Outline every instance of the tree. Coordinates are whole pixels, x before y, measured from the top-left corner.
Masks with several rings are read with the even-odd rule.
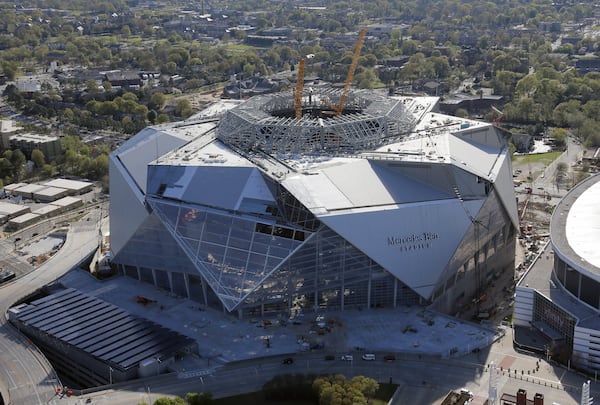
[[[319,399],[319,405],[367,405],[369,397],[373,396],[379,387],[378,383],[374,380],[370,378],[362,376],[355,376],[352,380],[348,380],[341,374],[319,377],[313,381],[313,389],[318,393]]]
[[[197,393],[188,393],[186,396],[186,400],[189,405],[210,405],[215,403],[215,402],[212,397],[212,393],[210,392],[204,392],[199,394]]]
[[[179,397],[170,398],[168,397],[162,397],[155,400],[154,405],[186,405],[186,401],[183,399]]]
[[[18,70],[18,65],[14,62],[8,61],[4,60],[1,65],[3,73],[5,74],[8,80],[13,81],[15,78],[17,74]]]
[[[42,169],[44,167],[45,163],[45,157],[43,153],[43,152],[38,149],[34,149],[31,153],[31,159],[34,163],[36,168],[38,169]]]
[[[556,167],[555,182],[557,189],[559,189],[563,182],[567,179],[568,169],[568,165],[564,162],[559,162]]]
[[[554,128],[551,133],[550,136],[554,141],[554,143],[557,147],[562,148],[566,145],[566,143],[568,136],[568,132],[563,128]]]
[[[193,112],[191,104],[188,98],[181,98],[177,100],[175,110],[175,114],[180,117],[185,118],[187,118],[192,115]]]
[[[13,173],[12,173],[14,181],[18,181],[21,179],[25,169],[26,158],[21,150],[18,149],[13,151],[10,155],[9,159],[12,165]],[[6,151],[5,154],[6,157]]]
[[[159,92],[155,92],[150,96],[150,101],[151,105],[149,106],[151,109],[155,109],[158,110],[162,109],[166,100],[166,96],[163,93]]]

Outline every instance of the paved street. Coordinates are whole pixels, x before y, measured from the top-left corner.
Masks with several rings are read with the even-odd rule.
[[[8,399],[15,405],[24,405],[45,404],[49,399],[53,398],[57,384],[57,377],[52,368],[44,356],[11,326],[3,314],[0,318],[0,359],[2,366],[0,370],[0,387],[3,398]],[[90,220],[72,224],[63,248],[50,260],[23,277],[0,287],[0,309],[4,315],[8,308],[16,302],[37,289],[52,282],[80,262],[85,257],[96,249],[98,242],[98,224],[100,224],[100,210],[94,210],[91,214]],[[4,257],[11,249],[10,245],[4,244],[1,248]]]

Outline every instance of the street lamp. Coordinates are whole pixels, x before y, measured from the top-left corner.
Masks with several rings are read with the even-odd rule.
[[[159,357],[157,357],[155,358],[156,362],[156,375],[159,375],[160,369],[160,365],[161,361]]]

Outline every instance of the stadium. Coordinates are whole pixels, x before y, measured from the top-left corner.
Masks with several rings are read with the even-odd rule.
[[[449,314],[459,313],[499,272],[514,272],[515,235],[518,219],[510,162],[509,135],[493,125],[437,113],[437,97],[389,97],[367,90],[344,94],[339,90],[325,87],[310,89],[297,98],[291,91],[255,97],[243,102],[223,101],[185,122],[145,128],[110,155],[110,216],[112,262],[120,273],[241,318],[273,314],[292,317],[304,311],[328,311],[421,305]]]
[[[554,358],[561,359],[579,368],[597,373],[600,368],[600,318],[598,317],[600,305],[600,260],[597,249],[599,214],[597,206],[600,195],[600,176],[595,175],[577,184],[560,202],[554,210],[550,225],[550,245],[545,258],[540,258],[540,265],[529,270],[516,288],[514,322],[515,326],[532,327],[541,332],[545,338],[543,347],[532,347]]]

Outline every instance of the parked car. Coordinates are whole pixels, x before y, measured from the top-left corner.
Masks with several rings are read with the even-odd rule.
[[[362,359],[366,361],[374,361],[375,359],[375,354],[367,353],[366,353],[362,355]]]
[[[341,356],[341,360],[346,361],[353,361],[353,356],[348,354]]]
[[[10,280],[15,278],[16,276],[14,272],[12,271],[6,270],[4,271],[0,271],[0,283],[2,283]]]
[[[286,358],[281,362],[284,364],[293,364],[294,362],[293,358],[289,357],[291,358]]]
[[[384,361],[388,362],[392,362],[396,360],[395,355],[390,355],[392,354],[384,356]]]

